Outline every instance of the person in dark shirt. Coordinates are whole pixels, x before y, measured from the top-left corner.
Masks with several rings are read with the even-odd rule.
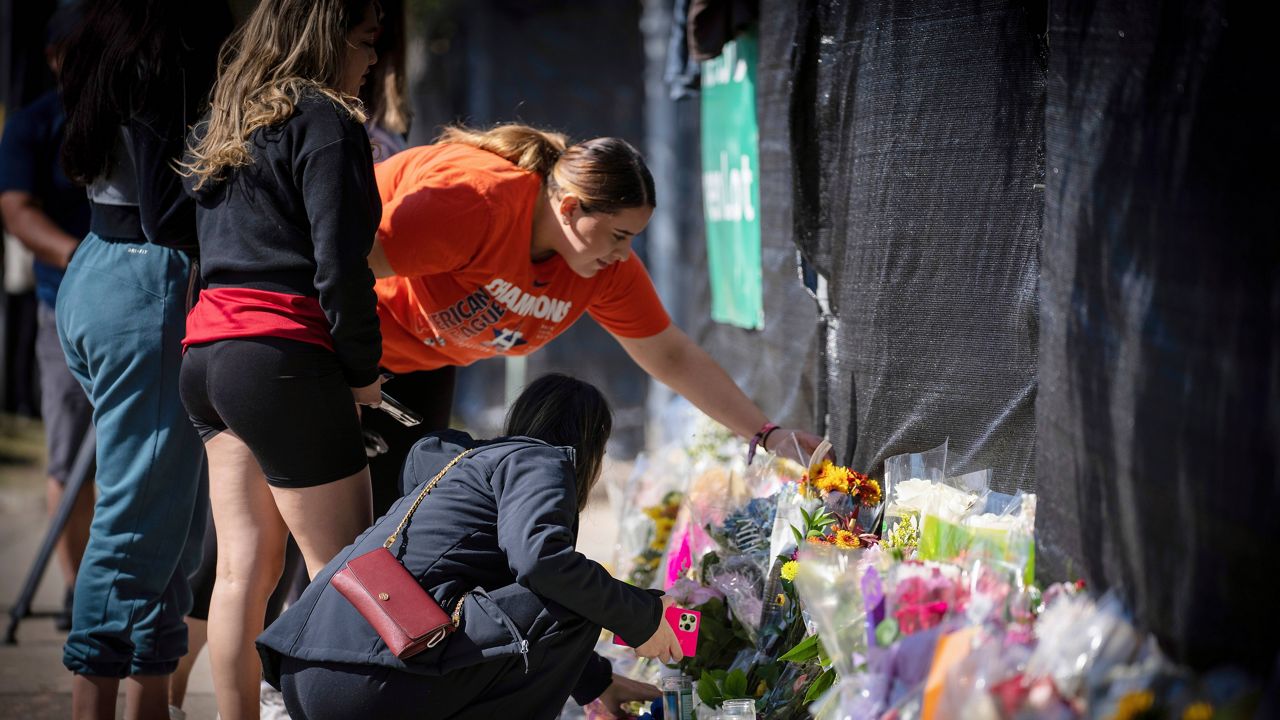
[[[298,600],[258,640],[268,682],[281,688],[290,717],[299,720],[354,718],[557,718],[571,692],[580,700],[587,694],[582,678],[602,626],[636,642],[636,654],[671,662],[683,658],[677,638],[663,613],[670,600],[612,577],[605,569],[576,550],[579,516],[599,475],[613,421],[606,401],[595,386],[563,375],[551,374],[535,380],[512,405],[502,438],[480,442],[457,430],[432,433],[414,446],[403,471],[404,496],[364,534],[330,562]],[[456,624],[457,631],[421,654],[402,660],[390,652],[369,623],[331,580],[352,559],[383,546],[390,534],[397,536],[389,549]]]
[[[258,716],[260,669],[252,640],[262,630],[267,599],[280,577],[287,534],[292,533],[312,576],[372,520],[370,481],[356,404],[374,406],[381,400],[379,365],[381,346],[372,275],[366,260],[381,214],[364,114],[356,95],[375,57],[374,47],[380,28],[378,5],[370,0],[262,0],[225,49],[208,116],[193,129],[183,167],[188,192],[197,199],[202,291],[188,319],[180,382],[183,402],[204,441],[210,464],[210,499],[217,532],[217,567],[209,614],[208,637],[217,705],[224,720]]]
[[[199,563],[204,520],[202,447],[178,397],[181,344],[196,238],[194,203],[185,194],[173,164],[180,159],[187,126],[202,114],[216,65],[217,50],[232,24],[225,3],[177,3],[166,0],[99,0],[85,4],[85,19],[69,39],[60,77],[67,114],[62,164],[71,180],[88,186],[91,212],[89,231],[73,255],[58,294],[56,313],[59,336],[69,368],[91,399],[97,442],[97,498],[89,541],[76,581],[72,628],[64,646],[63,663],[72,673],[72,715],[77,718],[114,718],[120,679],[125,677],[126,717],[159,718],[168,717],[168,679],[187,647],[185,616],[192,604],[187,576]]]
[[[83,190],[68,179],[59,164],[65,115],[60,97],[55,89],[11,115],[0,138],[0,211],[6,228],[34,254],[37,307],[36,357],[40,373],[41,410],[45,429],[47,457],[47,510],[51,517],[60,504],[72,464],[91,421],[92,408],[82,388],[70,372],[58,338],[54,307],[65,269],[89,225],[89,206]],[[65,583],[63,612],[54,620],[59,630],[70,630],[75,577],[87,543],[93,512],[93,482],[82,484],[56,550]],[[62,46],[80,16],[70,8],[55,13],[47,28],[45,54],[50,68],[57,76]]]

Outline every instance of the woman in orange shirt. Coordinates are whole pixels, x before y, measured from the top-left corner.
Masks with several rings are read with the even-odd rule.
[[[453,386],[453,369],[491,356],[528,354],[550,341],[587,312],[610,333],[648,374],[680,393],[702,411],[745,438],[755,438],[761,447],[797,454],[812,452],[820,438],[801,429],[777,428],[706,352],[671,322],[641,261],[631,251],[632,239],[646,228],[656,205],[654,182],[639,152],[618,138],[600,138],[568,146],[565,136],[520,125],[503,125],[485,132],[458,127],[448,129],[436,144],[408,149],[375,167],[384,213],[369,262],[379,280],[376,287],[383,342],[382,366],[399,375],[387,390],[426,416],[422,432],[447,426]],[[381,461],[396,474],[412,441],[379,422],[394,450]],[[376,484],[379,469],[371,462]]]

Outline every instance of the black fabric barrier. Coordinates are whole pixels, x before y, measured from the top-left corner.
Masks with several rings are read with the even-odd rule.
[[[1043,197],[1044,14],[1007,2],[804,2],[765,2],[762,7],[761,72],[785,73],[790,83],[788,137],[793,165],[795,238],[807,260],[830,281],[834,317],[826,347],[829,432],[839,459],[860,470],[881,475],[884,457],[931,447],[950,437],[952,471],[993,468],[996,490],[1034,489],[1036,367],[1038,342],[1038,258]],[[794,13],[794,35],[790,45],[765,41],[784,13]],[[776,53],[792,54],[782,63]]]
[[[1255,7],[1223,2],[1127,4],[1083,1],[1052,4],[1046,138],[1048,174],[1042,273],[1040,397],[1037,408],[1040,554],[1054,574],[1083,572],[1095,590],[1118,589],[1138,619],[1175,658],[1201,668],[1234,660],[1263,673],[1274,665],[1280,637],[1272,591],[1280,574],[1280,525],[1274,517],[1280,502],[1280,272],[1276,172],[1280,164],[1273,45],[1261,36],[1275,24],[1247,15]]]

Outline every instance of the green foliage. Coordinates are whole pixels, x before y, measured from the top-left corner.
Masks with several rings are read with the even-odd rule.
[[[724,600],[716,597],[696,608],[701,614],[697,656],[684,658],[678,665],[685,674],[695,677],[701,676],[705,671],[729,667],[738,653],[742,650],[753,646],[742,624],[733,621]]]
[[[756,667],[753,671],[753,675],[759,682],[763,682],[766,687],[770,688],[774,687],[778,684],[782,670],[782,664],[775,662],[766,664]]]
[[[806,539],[810,537],[822,537],[826,535],[828,529],[837,522],[836,516],[828,512],[825,507],[819,507],[812,514],[801,507],[800,511],[802,518],[802,528],[790,527],[798,547],[802,547]]]
[[[820,641],[817,635],[807,637],[786,653],[779,658],[780,661],[800,663],[804,663],[818,658]]]
[[[834,668],[828,667],[813,681],[805,695],[804,702],[807,704],[814,701],[833,685],[836,679],[836,672]]]
[[[706,578],[710,577],[709,572],[713,567],[722,561],[717,552],[712,551],[705,554],[701,560],[699,571],[698,578]]]
[[[696,691],[702,703],[709,707],[720,707],[724,698],[720,682],[715,679],[715,672],[724,675],[724,671],[714,671],[704,670],[696,684]]]
[[[746,673],[740,669],[735,669],[730,671],[718,670],[704,670],[697,683],[697,693],[702,702],[710,707],[717,708],[721,706],[725,700],[744,698],[750,698]]]

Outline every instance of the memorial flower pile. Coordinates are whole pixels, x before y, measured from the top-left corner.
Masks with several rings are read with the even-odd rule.
[[[1033,581],[1035,495],[993,492],[991,471],[948,475],[945,444],[931,450],[886,459],[884,478],[876,479],[817,454],[807,467],[773,460],[748,466],[722,452],[714,459],[702,445],[689,460],[686,491],[667,491],[661,503],[641,510],[654,529],[644,548],[630,548],[642,562],[631,577],[665,589],[682,605],[703,613],[698,655],[665,669],[647,661],[635,666],[602,643],[600,652],[613,655],[616,670],[656,679],[658,673],[681,672],[695,679],[700,718],[712,718],[727,699],[752,699],[759,718],[843,720],[999,720],[1096,718],[1201,720],[1253,717],[1258,690],[1230,674],[1199,676],[1165,661],[1152,637],[1134,627],[1115,597],[1094,598],[1078,583],[1052,585],[1042,594]],[[676,569],[671,577],[659,577],[659,566]]]

